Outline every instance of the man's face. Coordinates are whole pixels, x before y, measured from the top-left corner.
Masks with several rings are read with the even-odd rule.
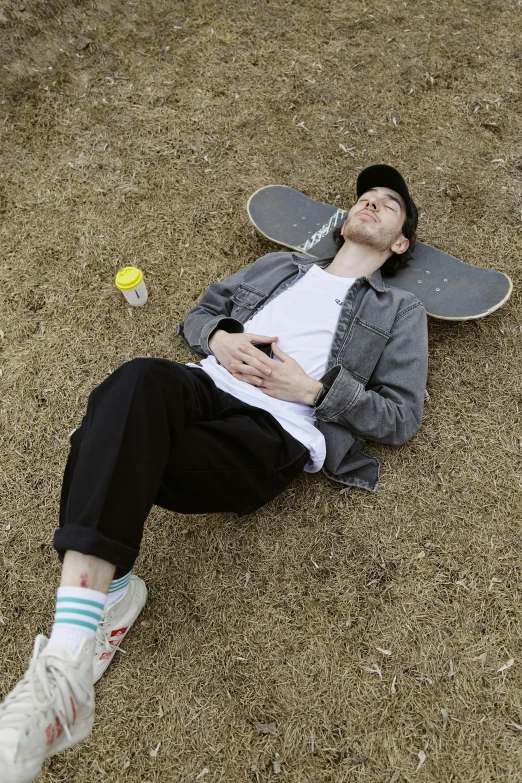
[[[342,237],[357,244],[366,245],[380,251],[400,252],[404,252],[410,243],[403,237],[402,228],[407,214],[404,200],[397,192],[385,187],[374,187],[363,194],[350,210],[341,230]],[[402,241],[407,243],[405,247],[391,250],[393,246]]]

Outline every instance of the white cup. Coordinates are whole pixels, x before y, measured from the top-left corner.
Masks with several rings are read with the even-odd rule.
[[[130,305],[135,306],[142,306],[148,301],[148,294],[141,270],[132,266],[121,269],[116,276],[115,281],[115,285],[123,294]]]

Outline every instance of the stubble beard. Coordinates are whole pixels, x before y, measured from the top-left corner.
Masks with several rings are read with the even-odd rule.
[[[401,235],[391,231],[387,231],[376,224],[373,225],[367,222],[363,222],[349,218],[344,227],[343,234],[345,241],[350,240],[351,242],[369,247],[380,252],[387,251]]]

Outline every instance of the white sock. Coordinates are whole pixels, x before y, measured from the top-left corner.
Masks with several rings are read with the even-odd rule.
[[[130,580],[131,572],[130,572],[120,578],[112,581],[107,596],[105,607],[107,609],[123,597],[127,591]]]
[[[75,655],[83,640],[88,637],[94,638],[98,627],[101,616],[104,610],[106,597],[104,593],[81,587],[60,587],[57,591],[57,600],[53,625],[49,640],[49,645],[62,645],[68,647]]]

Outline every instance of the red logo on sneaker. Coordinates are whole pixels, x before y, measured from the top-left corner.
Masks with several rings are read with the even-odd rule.
[[[105,652],[100,655],[100,660],[106,660],[110,658],[114,653],[113,651],[109,652]]]
[[[63,732],[64,731],[63,726],[61,722],[57,716],[55,720],[56,724],[56,738],[59,738]]]
[[[72,725],[74,725],[76,723],[77,715],[75,703],[72,697],[70,697],[70,699],[72,710],[73,716]]]
[[[128,629],[128,627],[123,627],[125,628],[114,629],[111,633],[109,640],[109,644],[115,647],[118,647],[120,643]]]
[[[47,744],[51,745],[55,738],[55,730],[54,725],[51,723],[46,727],[45,732],[47,739]]]

